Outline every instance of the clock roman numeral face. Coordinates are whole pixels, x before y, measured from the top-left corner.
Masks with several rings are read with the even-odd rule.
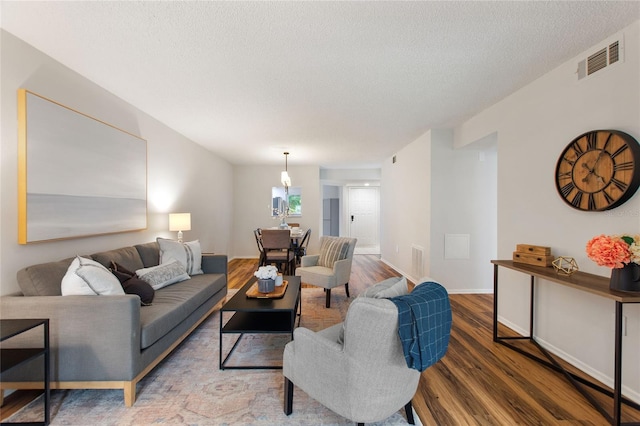
[[[576,209],[587,211],[601,211],[617,207],[632,197],[640,185],[640,146],[636,140],[628,134],[613,130],[599,130],[586,133],[570,142],[560,156],[556,166],[555,180],[558,193],[565,202]]]

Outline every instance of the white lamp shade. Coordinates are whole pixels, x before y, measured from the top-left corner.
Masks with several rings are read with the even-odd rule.
[[[288,187],[291,186],[291,179],[287,171],[282,171],[281,174],[281,182],[283,185]]]
[[[190,213],[174,213],[169,215],[169,231],[187,231],[191,230],[191,218]]]

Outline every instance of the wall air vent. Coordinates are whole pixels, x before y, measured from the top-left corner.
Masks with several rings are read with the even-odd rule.
[[[579,61],[577,70],[578,80],[580,80],[621,61],[622,57],[622,37],[620,36],[619,38],[615,39],[594,53],[590,55],[585,59]]]

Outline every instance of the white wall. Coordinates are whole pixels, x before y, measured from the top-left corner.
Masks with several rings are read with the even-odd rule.
[[[576,75],[576,63],[606,43],[598,44],[467,121],[455,130],[456,146],[462,146],[496,131],[498,139],[498,258],[510,260],[517,243],[551,246],[553,256],[573,256],[582,271],[610,277],[610,270],[596,265],[585,256],[585,243],[596,234],[640,233],[640,194],[636,195],[622,206],[607,212],[581,212],[566,205],[558,196],[554,183],[554,174],[557,158],[569,142],[586,131],[597,129],[620,129],[640,140],[640,21],[623,30],[625,47],[623,62],[601,71],[578,83]],[[542,342],[556,353],[611,386],[613,373],[613,319],[614,305],[612,301],[541,280],[538,286],[535,333]],[[505,270],[500,270],[500,320],[519,330],[528,330],[528,276]],[[640,400],[640,304],[624,306],[624,315],[628,317],[627,334],[623,339],[623,392],[636,400]]]
[[[234,182],[238,190],[234,193],[233,208],[234,215],[233,236],[234,246],[232,252],[234,258],[258,258],[258,250],[253,232],[257,227],[266,228],[278,226],[280,220],[272,219],[270,207],[272,186],[282,186],[280,182],[280,173],[283,167],[271,166],[234,166]],[[294,166],[288,165],[288,171],[292,181],[292,186],[301,187],[302,203],[302,217],[292,217],[288,221],[300,223],[300,227],[304,229],[312,229],[308,249],[310,253],[317,252],[318,248],[318,237],[322,222],[322,198],[319,177],[319,166]]]
[[[411,276],[412,269],[411,260],[411,249],[413,244],[424,248],[425,273],[429,274],[430,245],[431,199],[431,136],[433,132],[429,131],[396,153],[396,164],[390,158],[385,161],[382,166],[380,197],[381,211],[381,239],[380,243],[381,259],[401,273],[414,281],[420,278]]]
[[[175,233],[168,232],[168,212],[187,211],[192,213],[192,231],[185,232],[185,239],[200,239],[204,251],[223,253],[230,251],[232,211],[221,207],[232,205],[232,168],[229,164],[140,111],[3,30],[0,32],[1,60],[1,128],[0,213],[0,295],[17,291],[16,272],[23,267],[37,263],[152,241],[158,236],[175,237]],[[17,88],[25,88],[139,136],[147,140],[148,218],[148,229],[144,231],[21,245],[17,241]]]
[[[432,161],[431,170],[432,205],[430,231],[431,246],[430,277],[437,277],[451,293],[482,293],[493,292],[493,269],[490,260],[495,259],[497,252],[497,154],[495,144],[485,138],[462,149],[453,149],[453,130],[433,130],[431,148]],[[445,234],[451,234],[462,241],[468,237],[468,244],[451,244],[445,256]],[[465,257],[465,247],[469,255]]]

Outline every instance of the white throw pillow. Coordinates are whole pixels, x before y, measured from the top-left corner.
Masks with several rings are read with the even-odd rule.
[[[90,259],[77,256],[72,262],[62,280],[61,287],[61,293],[63,296],[68,295],[125,295],[124,291],[119,281],[109,270],[99,263]]]
[[[135,271],[137,276],[151,285],[154,290],[157,290],[172,284],[190,279],[190,276],[186,272],[180,262],[174,259],[168,262],[152,267],[139,269]]]
[[[204,274],[201,267],[202,255],[201,248],[199,240],[184,243],[173,240],[161,238],[157,238],[160,250],[160,264],[166,263],[174,259],[181,263],[187,274],[193,275]]]

